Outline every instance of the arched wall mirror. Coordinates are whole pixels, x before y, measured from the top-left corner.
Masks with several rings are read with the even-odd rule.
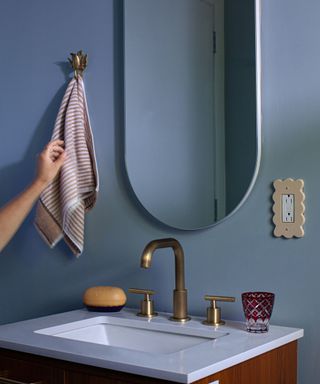
[[[233,213],[244,203],[253,186],[259,169],[261,146],[260,80],[260,0],[124,0],[124,84],[125,106],[125,159],[128,176],[134,192],[145,209],[158,220],[174,228],[192,230],[211,226]]]

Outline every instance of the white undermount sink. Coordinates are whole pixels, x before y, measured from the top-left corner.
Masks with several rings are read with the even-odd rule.
[[[178,352],[198,345],[204,343],[212,343],[214,339],[227,335],[228,333],[218,332],[209,327],[204,327],[204,329],[195,329],[186,325],[166,323],[158,323],[150,321],[109,316],[97,316],[92,318],[73,322],[34,331],[35,333],[85,342],[100,344],[108,346],[158,354],[168,354]]]

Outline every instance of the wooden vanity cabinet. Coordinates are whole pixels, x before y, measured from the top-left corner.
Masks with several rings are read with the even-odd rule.
[[[11,383],[4,378],[13,379],[21,383],[61,384],[166,384],[173,383],[170,381],[156,379],[89,366],[18,352],[0,349],[0,375],[5,379],[0,379],[0,384]],[[297,340],[290,343],[207,377],[193,382],[196,384],[210,384],[217,381],[221,384],[297,384]]]
[[[14,380],[13,384],[15,384],[15,382],[23,384],[27,383],[52,384],[63,383],[63,378],[64,372],[56,366],[52,365],[50,359],[45,359],[34,357],[32,355],[11,351],[4,350],[0,349],[0,384],[5,383],[10,383],[10,380]]]

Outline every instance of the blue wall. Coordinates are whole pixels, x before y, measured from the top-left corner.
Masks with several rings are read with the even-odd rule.
[[[262,22],[263,106],[263,153],[260,173],[255,188],[245,205],[230,219],[209,230],[193,233],[168,230],[152,221],[135,202],[128,188],[123,169],[123,136],[118,77],[120,70],[114,50],[118,42],[114,32],[113,2],[109,0],[84,1],[2,0],[0,4],[0,85],[0,115],[1,137],[0,166],[0,203],[20,191],[32,177],[36,155],[50,137],[55,117],[67,80],[66,58],[71,51],[82,49],[88,52],[90,61],[85,78],[101,179],[101,190],[97,206],[87,217],[85,251],[79,260],[74,259],[62,244],[50,251],[32,227],[32,213],[9,246],[0,255],[0,318],[3,323],[81,307],[81,294],[87,286],[98,284],[116,284],[125,288],[131,286],[150,287],[157,291],[156,302],[159,310],[171,310],[171,292],[173,285],[173,257],[169,251],[157,252],[151,270],[139,269],[139,259],[142,249],[149,240],[170,235],[180,240],[184,247],[186,258],[186,277],[191,313],[204,314],[206,305],[203,300],[204,293],[212,293],[238,296],[236,304],[225,304],[223,310],[226,318],[243,319],[239,295],[246,290],[272,290],[277,294],[272,323],[306,328],[306,335],[300,343],[300,384],[312,384],[320,374],[318,358],[320,347],[319,319],[320,315],[319,281],[320,185],[319,165],[320,161],[320,77],[319,22],[320,4],[318,0],[309,0],[307,5],[299,0],[264,0]],[[271,220],[271,183],[275,178],[304,178],[307,198],[305,234],[304,239],[286,240],[273,238]],[[137,299],[129,297],[129,305],[137,305]]]

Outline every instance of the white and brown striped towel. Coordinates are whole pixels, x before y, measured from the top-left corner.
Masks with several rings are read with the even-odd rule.
[[[79,76],[70,81],[60,107],[51,140],[64,140],[66,155],[66,159],[58,176],[41,194],[36,213],[35,226],[50,246],[54,247],[59,240],[63,238],[77,257],[83,252],[84,240],[85,213],[94,206],[98,189],[98,175],[92,134],[88,112],[83,80]]]

